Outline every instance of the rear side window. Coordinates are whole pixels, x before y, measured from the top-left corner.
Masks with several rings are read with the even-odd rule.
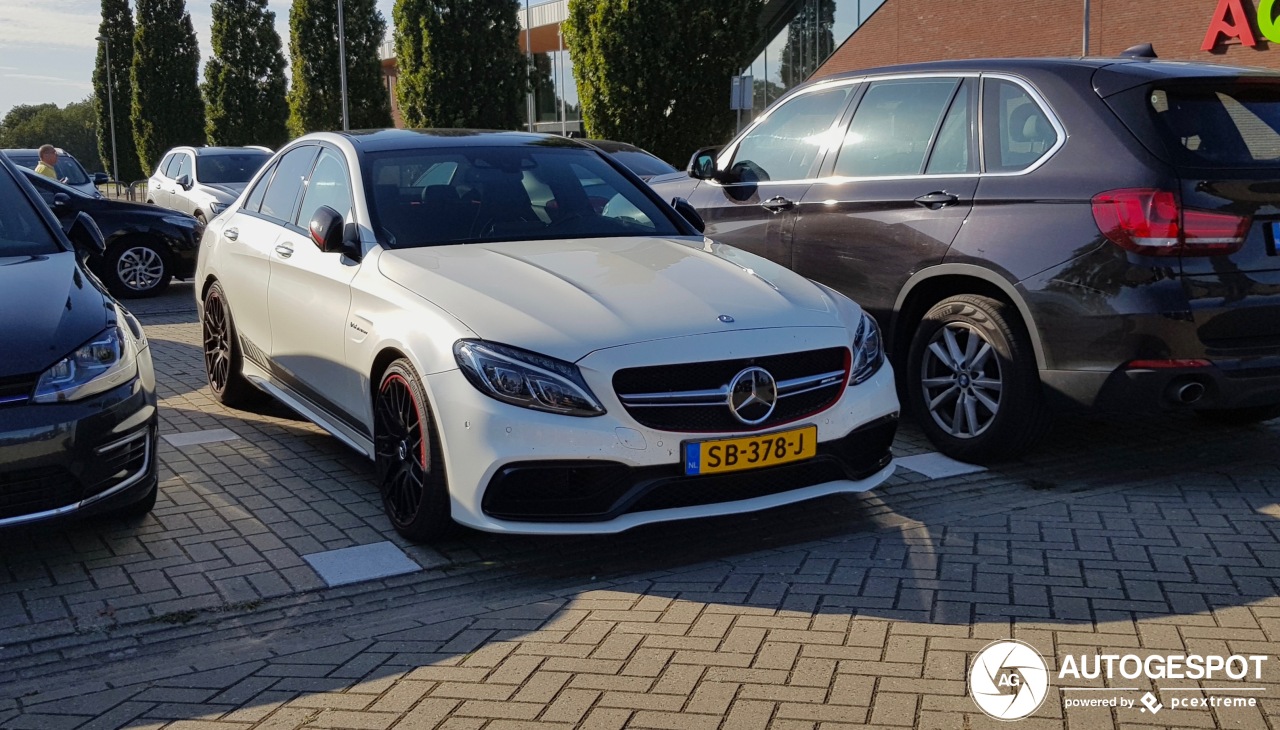
[[[276,172],[264,196],[260,209],[261,214],[283,223],[292,220],[293,215],[304,180],[310,172],[317,150],[316,146],[302,146],[294,149],[284,155],[277,166]]]
[[[1185,165],[1219,167],[1243,167],[1273,165],[1280,161],[1280,83],[1250,86],[1179,86],[1151,89],[1147,102],[1156,119],[1156,125],[1178,162]]]
[[[930,78],[878,82],[871,84],[858,106],[842,144],[834,171],[835,175],[856,177],[917,175],[922,172],[930,145],[959,83],[958,79]]]
[[[1050,121],[1048,113],[1035,101],[1027,90],[1018,84],[1002,79],[989,78],[984,81],[984,148],[987,172],[1008,172],[1026,169],[1046,155],[1058,142],[1058,133]]]

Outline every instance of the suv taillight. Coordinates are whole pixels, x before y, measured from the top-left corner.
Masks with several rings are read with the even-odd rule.
[[[1236,251],[1243,244],[1250,225],[1249,217],[1181,207],[1174,192],[1139,188],[1105,191],[1092,198],[1092,212],[1099,229],[1107,239],[1128,250],[1147,255],[1162,256],[1227,254]]]

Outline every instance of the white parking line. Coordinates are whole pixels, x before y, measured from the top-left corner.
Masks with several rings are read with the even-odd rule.
[[[895,459],[897,465],[916,472],[932,479],[936,479],[986,471],[986,467],[958,461],[936,452],[926,453]]]
[[[369,544],[310,554],[302,556],[330,587],[349,584],[420,571],[422,567],[392,543],[385,541]]]
[[[180,448],[187,446],[240,439],[239,435],[225,428],[203,430],[165,435],[161,437],[172,446]]]

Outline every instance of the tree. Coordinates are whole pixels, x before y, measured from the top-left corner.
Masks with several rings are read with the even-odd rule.
[[[184,0],[137,0],[137,21],[133,44],[131,75],[133,88],[131,118],[134,140],[143,173],[147,176],[166,151],[175,146],[205,144],[205,111],[198,84],[199,49],[190,16],[186,10]]]
[[[398,71],[397,98],[407,127],[461,127],[511,129],[521,125],[527,90],[527,62],[519,47],[518,0],[397,0],[393,10]]]
[[[206,65],[203,91],[207,106],[207,133],[210,144],[234,146],[263,145],[274,148],[281,146],[288,140],[285,65],[280,37],[274,29],[275,14],[268,9],[266,0],[215,0],[212,4],[212,57]]]
[[[47,143],[62,148],[87,165],[91,171],[95,168],[97,149],[95,109],[93,101],[88,98],[80,102],[74,102],[61,109],[54,104],[22,105],[13,107],[0,122],[0,148],[36,148]]]
[[[294,136],[314,131],[342,129],[342,123],[336,5],[335,0],[293,0],[290,10],[290,47],[292,82],[288,95],[289,113],[288,130]],[[352,129],[388,127],[392,125],[389,95],[382,79],[379,49],[386,30],[385,20],[377,9],[375,0],[340,0],[343,1],[349,124]]]
[[[756,36],[761,0],[570,0],[568,17],[562,28],[574,65],[585,130],[590,136],[634,143],[675,164],[682,165],[697,147],[725,140],[734,130],[735,113],[729,109],[730,79],[746,65],[752,42]]]
[[[110,170],[116,179],[125,183],[143,178],[133,138],[130,117],[132,99],[131,71],[135,30],[128,0],[101,0],[102,20],[99,26],[99,35],[107,38],[107,43],[100,43],[92,79],[94,91],[93,107],[97,123],[97,156],[102,162],[103,169]],[[110,70],[107,65],[108,45],[110,50]],[[113,169],[117,160],[120,170]],[[113,150],[113,123],[115,137]]]
[[[833,32],[835,8],[835,0],[806,0],[789,25],[787,39],[782,51],[779,68],[780,77],[787,89],[805,81],[834,50],[835,45]]]

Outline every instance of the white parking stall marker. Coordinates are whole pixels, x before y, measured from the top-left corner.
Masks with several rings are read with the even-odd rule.
[[[962,462],[955,460],[936,452],[925,453],[896,459],[895,463],[900,466],[923,475],[932,479],[936,479],[986,471],[986,467]]]
[[[424,568],[389,541],[375,543],[310,554],[302,556],[330,587],[344,585],[415,572]]]
[[[241,439],[239,435],[225,428],[217,428],[198,431],[164,435],[161,437],[172,446],[180,448],[194,445]]]

